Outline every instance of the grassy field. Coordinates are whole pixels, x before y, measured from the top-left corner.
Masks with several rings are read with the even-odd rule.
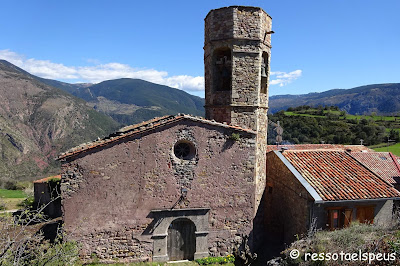
[[[382,152],[391,152],[396,155],[399,156],[400,156],[400,143],[397,143],[397,144],[389,146],[389,147],[374,148],[375,151]]]
[[[21,190],[14,190],[0,189],[0,198],[26,198],[26,194]]]
[[[18,209],[18,204],[22,202],[27,196],[22,190],[12,190],[0,189],[0,205],[4,205],[5,206],[5,210],[9,210]]]
[[[372,118],[373,120],[378,121],[399,121],[400,123],[400,117],[388,116],[380,116],[360,115],[356,115],[346,114],[345,117],[341,115],[339,119],[345,119],[343,118],[350,119],[355,119],[359,120],[363,118],[368,119]],[[319,117],[323,118],[326,117],[325,114],[329,113],[332,114],[336,115],[340,115],[340,111],[323,111],[324,115],[323,115],[324,116],[311,114],[312,111],[316,111],[313,109],[309,111],[311,113],[307,113],[307,111],[303,111],[306,113],[296,113],[298,112],[284,111],[285,115],[290,116],[296,116],[315,117]]]
[[[316,115],[308,114],[303,114],[291,112],[287,111],[288,112],[284,112],[286,116],[299,116],[312,117],[316,117],[325,118],[325,116]]]

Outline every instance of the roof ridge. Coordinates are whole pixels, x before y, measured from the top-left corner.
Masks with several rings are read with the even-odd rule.
[[[361,165],[365,168],[370,172],[376,176],[380,179],[384,181],[386,183],[393,187],[393,185],[391,184],[383,178],[370,169],[370,168],[356,158],[352,155],[351,154],[351,153],[346,152],[348,155]]]
[[[400,176],[400,166],[397,161],[397,160],[391,152],[389,152],[389,154],[395,165],[398,171],[398,172]]]
[[[202,117],[194,116],[180,113],[176,115],[169,115],[161,117],[157,117],[140,123],[124,127],[113,133],[108,136],[101,139],[99,138],[93,141],[87,142],[74,147],[59,155],[55,160],[60,160],[80,153],[97,147],[101,147],[130,136],[159,128],[161,126],[167,125],[172,122],[177,122],[183,119],[187,119],[198,122],[206,124],[228,128],[242,131],[253,134],[257,134],[256,132],[250,129],[242,128],[236,125],[232,125],[225,123],[218,122],[214,120],[208,120]]]
[[[33,181],[33,183],[43,183],[52,179],[61,179],[61,174],[57,175],[55,175],[43,178]]]
[[[285,150],[285,152],[339,152],[343,153],[347,151],[336,149],[305,149],[291,150],[287,149],[289,150]]]

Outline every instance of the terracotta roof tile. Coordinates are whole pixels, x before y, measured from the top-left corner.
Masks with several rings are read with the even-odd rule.
[[[82,144],[67,151],[63,153],[58,156],[57,160],[61,160],[78,154],[91,149],[108,145],[108,144],[113,143],[119,140],[145,132],[150,131],[163,126],[183,120],[189,120],[199,122],[205,124],[228,128],[253,134],[256,134],[256,132],[252,130],[239,127],[235,125],[229,125],[225,123],[220,123],[213,120],[208,120],[201,117],[197,117],[189,115],[183,114],[177,114],[179,115],[174,115],[159,117],[137,124],[133,125],[127,126],[108,136],[102,139],[98,139],[94,141]]]
[[[400,197],[400,193],[390,185],[359,162],[348,153],[343,151],[328,151],[324,150],[304,151],[300,150],[294,151],[290,150],[282,153],[283,155],[296,169],[317,192],[324,201],[350,200],[386,198]]]
[[[48,177],[33,181],[33,183],[43,183],[47,182],[52,179],[61,179],[61,175],[54,175],[56,176],[52,176]]]
[[[398,168],[398,164],[395,157],[389,152],[370,152],[366,153],[362,152],[351,153],[352,156],[371,170],[376,174],[381,177],[386,181],[391,184],[395,184],[399,183],[395,180],[399,180],[400,176],[400,169]]]

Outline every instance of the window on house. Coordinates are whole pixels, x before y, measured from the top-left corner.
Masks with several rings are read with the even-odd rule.
[[[185,160],[189,160],[193,158],[196,152],[194,145],[191,142],[183,140],[178,142],[177,142],[174,147],[174,154],[177,158]]]
[[[352,219],[352,209],[347,209],[344,207],[330,207],[332,208],[327,208],[328,217],[328,221],[327,226],[331,229],[329,230],[333,230],[341,228],[346,227],[351,223]]]
[[[357,209],[357,220],[361,223],[365,223],[372,224],[374,219],[375,206],[358,206]]]

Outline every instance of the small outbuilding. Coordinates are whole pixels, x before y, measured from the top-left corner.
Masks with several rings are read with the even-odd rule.
[[[341,150],[282,150],[267,152],[267,184],[264,196],[263,207],[268,238],[279,239],[281,243],[289,243],[302,234],[306,233],[312,226],[316,228],[333,230],[347,226],[353,221],[358,221],[362,223],[389,224],[392,220],[394,208],[394,200],[400,199],[400,193],[389,183],[354,158],[351,153]]]
[[[61,175],[55,175],[57,176],[52,176],[44,178],[34,181],[34,204],[35,208],[40,209],[38,208],[43,208],[43,213],[49,217],[54,218],[62,216],[61,206],[60,187]]]

